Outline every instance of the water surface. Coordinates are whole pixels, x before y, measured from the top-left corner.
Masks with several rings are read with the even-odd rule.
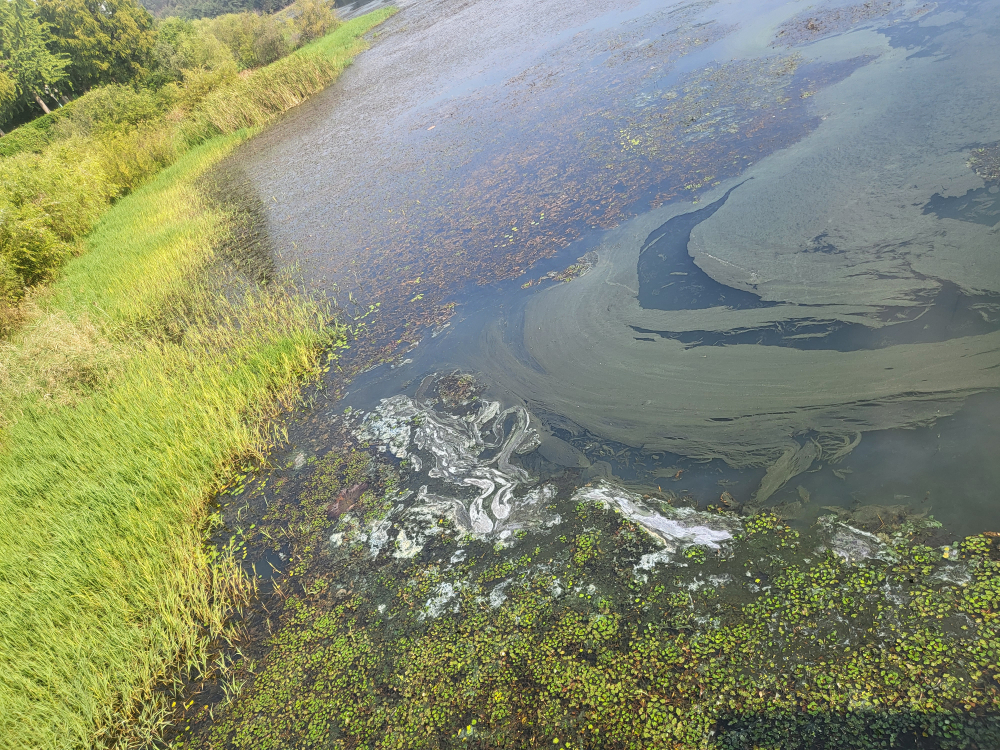
[[[265,203],[275,243],[314,287],[364,306],[378,303],[356,361],[385,363],[354,380],[344,405],[367,409],[400,392],[413,395],[428,372],[475,372],[505,406],[527,406],[543,434],[567,443],[584,458],[529,457],[535,472],[578,472],[578,482],[609,471],[622,480],[710,504],[726,491],[739,503],[772,507],[807,524],[828,506],[901,505],[936,516],[956,535],[996,528],[1000,399],[1000,273],[997,186],[969,166],[971,151],[998,142],[1000,4],[993,2],[821,4],[774,2],[439,2],[415,0],[379,31],[380,41],[331,89],[300,108],[241,153],[242,166]]]

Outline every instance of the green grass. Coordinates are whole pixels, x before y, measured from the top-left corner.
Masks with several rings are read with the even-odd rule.
[[[354,19],[341,25],[333,32],[267,66],[255,70],[245,78],[214,91],[193,111],[188,121],[182,124],[181,130],[188,140],[195,140],[207,134],[228,133],[244,128],[264,125],[325,87],[340,74],[357,53],[367,48],[368,42],[361,35],[394,13],[395,9],[383,9]]]
[[[222,77],[206,74],[201,84],[138,93],[124,86],[97,88],[68,107],[25,126],[0,140],[0,328],[9,328],[4,319],[26,288],[49,282],[67,259],[77,253],[78,238],[88,233],[113,201],[134,191],[192,147],[214,137],[266,125],[330,83],[368,43],[363,35],[394,12],[389,8],[351,20],[324,37],[267,66],[253,70],[244,77]],[[66,121],[58,128],[52,127],[57,118]]]
[[[0,582],[0,705],[0,742],[5,747],[87,747],[96,733],[122,730],[168,666],[203,659],[205,634],[216,635],[222,626],[222,602],[214,601],[200,534],[206,499],[232,460],[261,450],[268,440],[263,425],[280,393],[315,366],[315,347],[322,342],[322,319],[307,304],[279,293],[254,292],[237,303],[225,302],[193,281],[226,226],[224,215],[206,206],[193,188],[193,179],[225,154],[239,138],[230,138],[196,150],[146,188],[121,202],[91,236],[84,262],[71,264],[49,303],[17,338],[24,346],[53,330],[47,320],[58,315],[68,326],[67,338],[92,337],[92,356],[117,348],[112,371],[74,379],[81,367],[68,371],[69,387],[77,390],[75,403],[49,406],[42,389],[24,389],[15,406],[18,419],[5,430],[0,458],[0,518],[8,532],[0,541],[5,573]],[[179,343],[149,334],[120,339],[123,325],[156,309],[168,297],[185,298],[192,316]],[[137,242],[150,219],[155,230]]]
[[[209,641],[223,633],[228,607],[246,593],[247,582],[224,566],[212,573],[203,544],[207,501],[239,460],[264,454],[274,439],[273,416],[294,399],[302,379],[318,372],[320,349],[343,335],[321,308],[282,283],[263,288],[232,277],[214,251],[224,239],[233,217],[201,196],[197,180],[250,134],[244,130],[212,139],[188,152],[148,183],[113,205],[86,238],[83,254],[69,262],[54,285],[25,306],[25,322],[0,351],[0,558],[0,748],[83,748],[108,746],[155,735],[164,712],[153,688],[175,670],[204,665]],[[333,58],[329,81],[364,44],[360,34],[386,17],[384,13],[352,21],[299,54]]]

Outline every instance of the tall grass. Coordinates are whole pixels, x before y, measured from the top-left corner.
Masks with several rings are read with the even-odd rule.
[[[204,666],[209,642],[223,632],[228,608],[247,593],[247,584],[232,568],[210,569],[202,541],[207,501],[239,458],[264,454],[274,439],[273,415],[293,401],[303,378],[317,372],[321,348],[343,335],[324,309],[280,282],[262,286],[240,278],[218,253],[234,218],[199,192],[198,179],[249,134],[240,129],[190,148],[177,146],[177,161],[115,204],[98,220],[88,213],[83,224],[93,225],[56,281],[21,307],[22,324],[0,348],[0,559],[0,748],[95,748],[136,743],[155,736],[164,715],[154,687],[173,670]],[[301,53],[304,64],[322,57],[322,72],[299,76],[292,63],[257,79],[259,85],[288,85],[286,93],[248,99],[245,117],[206,101],[203,111],[228,113],[199,127],[229,133],[242,121],[260,125],[330,79],[364,46],[359,34],[384,18],[384,14],[352,21]]]
[[[362,16],[341,25],[333,32],[264,67],[255,69],[247,76],[213,91],[195,108],[181,129],[190,142],[209,135],[230,133],[243,128],[265,125],[325,87],[340,74],[356,54],[368,46],[361,35],[393,14],[394,9],[385,9]]]
[[[230,137],[195,150],[149,186],[121,202],[88,239],[89,252],[73,265],[3,354],[5,415],[16,420],[3,431],[0,458],[0,555],[0,706],[0,746],[14,748],[57,748],[101,746],[103,737],[121,736],[168,666],[203,662],[207,640],[220,633],[226,601],[215,595],[200,537],[206,498],[233,459],[263,450],[268,441],[267,420],[301,376],[316,368],[316,349],[331,332],[319,308],[282,290],[249,290],[237,301],[222,296],[206,278],[214,247],[227,227],[225,214],[204,204],[192,181],[240,138]],[[23,360],[70,341],[78,344],[73,367],[55,367],[56,388],[77,389],[73,404],[50,404],[51,379],[31,384],[32,364]],[[185,312],[183,335],[176,341],[156,333],[157,311],[172,315],[180,302]]]
[[[199,138],[203,133],[229,133],[243,128],[260,126],[270,122],[279,114],[297,105],[313,94],[325,88],[344,68],[350,56],[330,58],[314,54],[294,54],[257,71],[247,78],[210,94],[190,117],[189,137]]]
[[[0,159],[0,317],[21,295],[24,289],[50,280],[67,259],[81,250],[76,244],[112,202],[133,191],[190,148],[210,138],[265,125],[329,84],[368,43],[362,36],[392,13],[385,9],[345,22],[330,34],[265,67],[255,69],[242,78],[209,70],[190,71],[182,88],[171,84],[156,94],[114,85],[97,90],[74,102],[70,111],[53,124],[47,119],[47,132],[58,132],[59,137],[38,150],[16,153]]]

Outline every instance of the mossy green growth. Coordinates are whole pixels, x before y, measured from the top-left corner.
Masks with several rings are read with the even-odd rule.
[[[338,451],[334,450],[315,461],[314,471],[295,494],[288,492],[280,493],[263,518],[269,529],[269,546],[276,551],[284,544],[290,545],[291,574],[302,574],[307,570],[317,554],[328,544],[328,531],[335,519],[345,516],[348,543],[354,540],[351,531],[356,531],[362,523],[370,526],[390,511],[398,479],[397,473],[386,464],[374,461],[368,453],[362,450]],[[263,527],[256,532],[259,539]]]
[[[580,534],[575,540],[572,558],[573,563],[579,567],[583,567],[589,561],[597,558],[600,553],[600,547],[601,535],[599,530],[592,530]]]
[[[897,540],[885,542],[883,557],[852,564],[765,513],[744,520],[744,531],[723,554],[696,546],[655,567],[639,563],[657,545],[635,524],[613,513],[583,512],[556,529],[532,534],[538,543],[531,555],[514,548],[498,551],[481,542],[468,543],[469,563],[447,564],[458,539],[429,542],[421,563],[371,555],[363,548],[322,551],[304,577],[306,591],[311,576],[353,580],[350,598],[305,594],[288,598],[281,627],[239,696],[199,733],[175,747],[506,748],[553,746],[576,748],[894,748],[907,740],[941,748],[999,746],[1000,660],[1000,554],[988,537],[971,537],[950,553]],[[432,609],[429,602],[446,600],[449,606]]]

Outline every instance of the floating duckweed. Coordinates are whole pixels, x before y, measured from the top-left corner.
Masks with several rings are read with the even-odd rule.
[[[233,667],[227,679],[243,688],[212,708],[215,722],[194,722],[173,747],[278,750],[289,746],[415,750],[460,744],[502,748],[532,747],[547,740],[564,747],[738,750],[747,747],[886,748],[910,740],[943,748],[1000,747],[1000,649],[1000,551],[995,537],[975,536],[941,550],[883,533],[871,555],[842,554],[843,535],[867,535],[833,518],[802,534],[769,513],[740,518],[728,513],[660,515],[623,489],[600,484],[587,490],[618,513],[600,512],[585,496],[566,489],[546,500],[565,519],[558,528],[535,528],[531,553],[501,545],[490,535],[429,535],[418,557],[375,556],[357,539],[398,518],[399,476],[387,459],[356,451],[320,457],[302,483],[301,503],[266,515],[246,536],[248,547],[282,537],[296,562],[276,585],[284,593],[274,599],[276,626],[265,647]],[[207,718],[209,708],[184,704],[185,719]],[[326,543],[332,523],[346,535],[337,548]],[[330,514],[338,498],[356,507]]]

